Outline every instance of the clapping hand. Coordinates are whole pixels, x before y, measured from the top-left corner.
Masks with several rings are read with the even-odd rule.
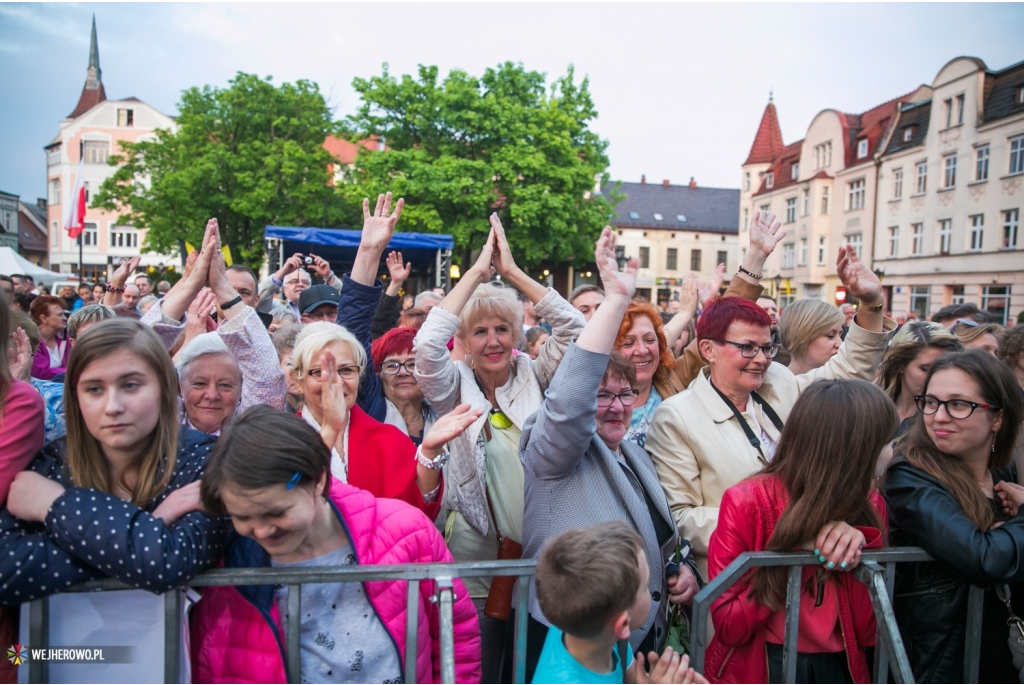
[[[496,212],[489,217],[495,241],[494,265],[498,274],[505,279],[511,280],[519,269],[512,255],[503,226]]]
[[[495,252],[495,230],[492,223],[492,227],[476,261],[469,271],[467,271],[467,276],[473,275],[478,283],[486,283],[495,275],[496,271],[494,266]]]
[[[393,212],[391,211],[392,197],[391,191],[383,195],[379,195],[373,213],[370,212],[369,199],[365,197],[363,203],[364,221],[360,243],[381,251],[386,248],[394,233],[395,227],[401,215],[404,204],[404,199],[399,199]]]
[[[615,249],[617,234],[610,226],[605,226],[598,240],[595,250],[595,261],[607,296],[617,295],[627,300],[633,297],[636,289],[636,281],[638,262],[637,258],[630,258],[627,263],[625,271],[619,271]]]

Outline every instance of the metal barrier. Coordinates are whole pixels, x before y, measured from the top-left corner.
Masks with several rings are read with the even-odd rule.
[[[706,649],[708,645],[708,623],[711,604],[751,569],[759,567],[789,567],[783,657],[784,683],[794,683],[796,678],[797,652],[802,570],[804,566],[820,566],[817,558],[808,552],[755,552],[741,554],[696,595],[692,607],[691,636],[691,665],[699,672],[704,672]],[[932,557],[919,547],[881,549],[863,553],[861,563],[853,573],[867,586],[879,629],[875,647],[874,683],[887,683],[891,666],[896,683],[913,683],[914,679],[892,608],[896,563],[933,561]],[[980,661],[981,626],[984,591],[973,585],[969,592],[964,665],[964,683],[977,683]]]
[[[454,601],[453,582],[454,578],[514,576],[520,580],[516,615],[515,664],[515,683],[525,683],[525,661],[530,578],[536,571],[536,560],[516,560],[461,563],[359,566],[328,568],[282,569],[278,568],[210,569],[187,583],[188,587],[256,585],[286,585],[289,616],[301,617],[301,584],[383,581],[408,581],[406,628],[405,683],[417,683],[417,638],[420,581],[435,581],[438,593],[430,599],[439,605],[441,683],[455,683],[454,639],[452,610]],[[164,683],[177,683],[182,647],[180,637],[181,594],[169,591],[165,596],[165,632]],[[33,647],[47,647],[49,634],[49,597],[29,602],[29,644]],[[287,676],[290,683],[301,683],[300,633],[301,620],[289,620],[287,628]],[[103,579],[76,586],[70,592],[136,589],[113,579]],[[29,683],[48,683],[48,670],[46,661],[29,660]]]

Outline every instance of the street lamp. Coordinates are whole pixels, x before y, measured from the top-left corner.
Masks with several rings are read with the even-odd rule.
[[[774,275],[775,294],[776,298],[778,298],[781,286],[782,280],[782,276],[778,274]]]
[[[624,269],[628,261],[625,255],[625,250],[624,246],[618,245],[615,249],[616,258],[618,265],[619,269]]]

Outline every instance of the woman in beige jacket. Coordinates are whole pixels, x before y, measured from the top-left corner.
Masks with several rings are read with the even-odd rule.
[[[770,362],[778,347],[772,344],[767,315],[754,304],[734,298],[723,298],[706,307],[696,329],[700,352],[709,363],[686,391],[665,401],[656,413],[645,444],[655,463],[681,536],[690,539],[702,573],[707,573],[707,547],[718,520],[718,508],[724,491],[762,468],[771,460],[783,425],[799,393],[813,381],[823,378],[858,378],[870,381],[880,362],[894,324],[883,317],[884,302],[878,278],[857,257],[851,245],[839,250],[838,273],[848,292],[863,303],[839,352],[824,366],[797,377],[785,367]],[[770,253],[777,239],[773,239],[765,254]]]

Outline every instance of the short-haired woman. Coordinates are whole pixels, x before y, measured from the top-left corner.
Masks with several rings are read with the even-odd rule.
[[[779,320],[778,329],[782,345],[790,351],[791,360],[787,367],[795,375],[800,375],[824,365],[837,353],[842,342],[842,330],[845,316],[832,304],[816,299],[808,298],[792,303],[785,308]]]
[[[711,537],[708,566],[712,579],[743,553],[763,551],[786,552],[802,548],[814,552],[821,567],[804,566],[797,650],[797,682],[871,682],[871,669],[864,650],[875,645],[876,621],[866,587],[847,573],[859,563],[862,548],[883,547],[886,537],[886,507],[873,485],[892,455],[891,437],[899,425],[894,408],[883,392],[864,380],[821,380],[810,385],[795,402],[781,436],[774,460],[760,473],[727,490],[722,499],[717,527]],[[788,567],[761,567],[744,576],[711,605],[715,633],[707,652],[706,671],[711,682],[784,682],[782,655],[785,633]]]
[[[451,562],[452,558],[433,523],[408,503],[386,499],[331,478],[331,454],[316,432],[295,416],[258,405],[241,414],[224,430],[202,483],[202,503],[207,510],[230,515],[236,534],[223,559],[228,568],[274,567],[282,569]],[[211,587],[192,613],[191,654],[196,682],[285,682],[287,655],[285,640],[287,621],[300,620],[302,682],[405,682],[407,581],[374,581],[361,583],[305,584],[301,590],[302,617],[288,615],[285,592],[272,586]],[[455,578],[452,612],[456,682],[480,682],[479,630],[475,612],[461,581]],[[431,582],[418,583],[416,681],[424,683],[440,683],[439,614]]]
[[[423,436],[437,419],[437,414],[425,399],[415,376],[415,357],[413,344],[418,330],[408,327],[398,327],[390,330],[373,342],[372,355],[375,371],[379,375],[384,395],[387,401],[387,413],[384,423],[392,425],[406,433],[415,444],[419,445]]]
[[[1009,460],[1024,415],[1019,388],[1007,367],[987,353],[975,350],[944,355],[932,364],[916,402],[919,412],[908,432],[895,445],[896,458],[889,467],[884,480],[884,493],[889,510],[893,545],[922,547],[937,561],[906,564],[897,570],[894,609],[916,682],[939,683],[966,681],[963,666],[969,585],[985,588],[979,682],[1017,682],[1019,676],[1007,647],[1007,611],[995,589],[1008,583],[1016,614],[1021,615],[1024,601],[1024,517],[1017,512],[1023,502],[1014,483],[1017,475]]]
[[[923,321],[916,321],[905,324],[896,332],[883,356],[876,382],[895,403],[901,424],[897,436],[904,434],[918,413],[915,397],[922,394],[925,380],[932,365],[946,353],[963,350],[962,344],[956,337],[938,323]]]
[[[71,351],[72,344],[66,332],[67,320],[64,301],[60,298],[47,295],[40,295],[33,300],[29,313],[39,329],[40,341],[34,355],[31,374],[34,379],[49,380],[65,372]]]

